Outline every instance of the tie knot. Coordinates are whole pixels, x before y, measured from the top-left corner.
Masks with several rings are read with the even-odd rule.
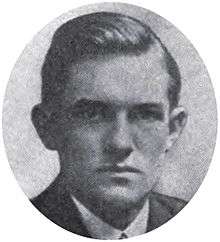
[[[119,239],[124,239],[129,237],[127,236],[126,233],[123,232],[120,237]]]

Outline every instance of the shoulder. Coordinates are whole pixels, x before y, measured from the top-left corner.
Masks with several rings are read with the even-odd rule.
[[[54,223],[71,232],[88,237],[91,237],[83,223],[82,223],[80,214],[69,194],[65,190],[63,185],[56,179],[46,190],[36,197],[30,200],[35,207],[43,214],[49,219],[54,222]]]
[[[166,208],[170,213],[174,214],[182,209],[187,203],[188,202],[184,200],[179,198],[166,195],[153,192],[155,193],[151,193],[151,198],[152,202],[157,203],[155,204],[160,205],[160,207]]]
[[[42,212],[46,212],[48,209],[48,213],[50,209],[55,206],[56,200],[55,202],[56,198],[55,194],[48,189],[42,192],[42,193],[35,197],[30,199],[31,203],[39,210]]]
[[[50,217],[56,216],[59,211],[62,210],[62,212],[65,210],[67,205],[71,202],[69,198],[65,195],[64,190],[59,178],[57,178],[46,189],[41,193],[37,196],[31,199],[30,200],[33,205],[41,212],[45,215],[45,216]]]
[[[55,204],[57,199],[57,194],[56,187],[54,183],[53,183],[48,187],[41,193],[37,196],[31,199],[30,200],[32,204],[40,210],[45,209],[47,208],[45,207],[53,207],[53,204]]]
[[[72,220],[72,216],[74,219],[76,215],[70,196],[66,196],[68,195],[64,193],[63,192],[56,179],[51,185],[40,194],[36,197],[35,197],[30,200],[33,205],[44,215],[49,219],[58,225],[68,230],[71,230],[69,221]]]
[[[173,217],[178,213],[186,206],[187,202],[187,201],[184,200],[179,198],[173,197],[158,193],[152,192],[149,197],[150,203],[150,209],[149,226],[148,231],[150,231],[160,226],[165,223]]]

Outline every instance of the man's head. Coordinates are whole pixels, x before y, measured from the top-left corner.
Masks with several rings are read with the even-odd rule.
[[[181,79],[177,64],[166,48],[148,26],[133,18],[119,14],[102,12],[82,16],[69,21],[61,26],[54,34],[51,45],[47,53],[42,69],[42,103],[35,106],[32,112],[32,120],[41,139],[47,148],[58,151],[61,165],[61,172],[65,178],[68,189],[82,201],[86,203],[99,199],[103,201],[115,204],[123,202],[133,205],[144,198],[157,182],[160,168],[163,164],[164,154],[177,139],[186,121],[186,115],[183,107],[178,107]]]

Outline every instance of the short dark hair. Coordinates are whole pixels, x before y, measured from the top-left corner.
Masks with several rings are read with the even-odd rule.
[[[65,23],[57,29],[53,36],[51,44],[44,61],[41,72],[42,82],[42,103],[54,102],[63,90],[65,86],[65,78],[61,78],[62,72],[68,65],[76,63],[81,60],[109,54],[126,55],[139,55],[148,51],[149,47],[157,43],[163,49],[167,71],[171,78],[167,92],[171,111],[178,105],[181,86],[181,77],[178,65],[170,53],[161,41],[159,37],[153,32],[149,26],[132,17],[117,13],[105,12],[99,12],[85,15],[72,19]]]

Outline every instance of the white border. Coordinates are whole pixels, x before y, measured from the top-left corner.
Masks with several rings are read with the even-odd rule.
[[[56,17],[69,10],[84,5],[103,1],[81,0],[40,0],[36,1],[20,0],[18,1],[8,0],[0,3],[0,81],[0,103],[2,107],[4,93],[10,73],[18,57],[25,46],[39,30]],[[136,1],[128,0],[123,2],[134,4],[148,9],[162,16],[168,20],[184,33],[197,49],[209,71],[215,90],[218,103],[220,103],[220,63],[219,59],[220,49],[220,17],[218,1],[184,0],[186,1],[166,0],[160,0]],[[152,242],[169,241],[169,242],[196,241],[210,241],[214,242],[219,241],[220,191],[218,184],[220,184],[220,163],[218,159],[220,155],[219,135],[215,151],[214,158],[211,164],[208,174],[199,190],[186,208],[168,223],[158,229],[137,238],[131,238],[130,241],[134,240],[144,241],[147,239]],[[0,181],[1,187],[0,210],[0,226],[1,230],[0,237],[0,241],[17,241],[30,242],[41,241],[66,242],[78,239],[81,241],[91,241],[91,240],[69,233],[55,225],[45,218],[30,204],[17,184],[9,167],[3,145],[3,141],[1,136],[0,141]],[[218,105],[219,114],[220,112],[220,106]]]

